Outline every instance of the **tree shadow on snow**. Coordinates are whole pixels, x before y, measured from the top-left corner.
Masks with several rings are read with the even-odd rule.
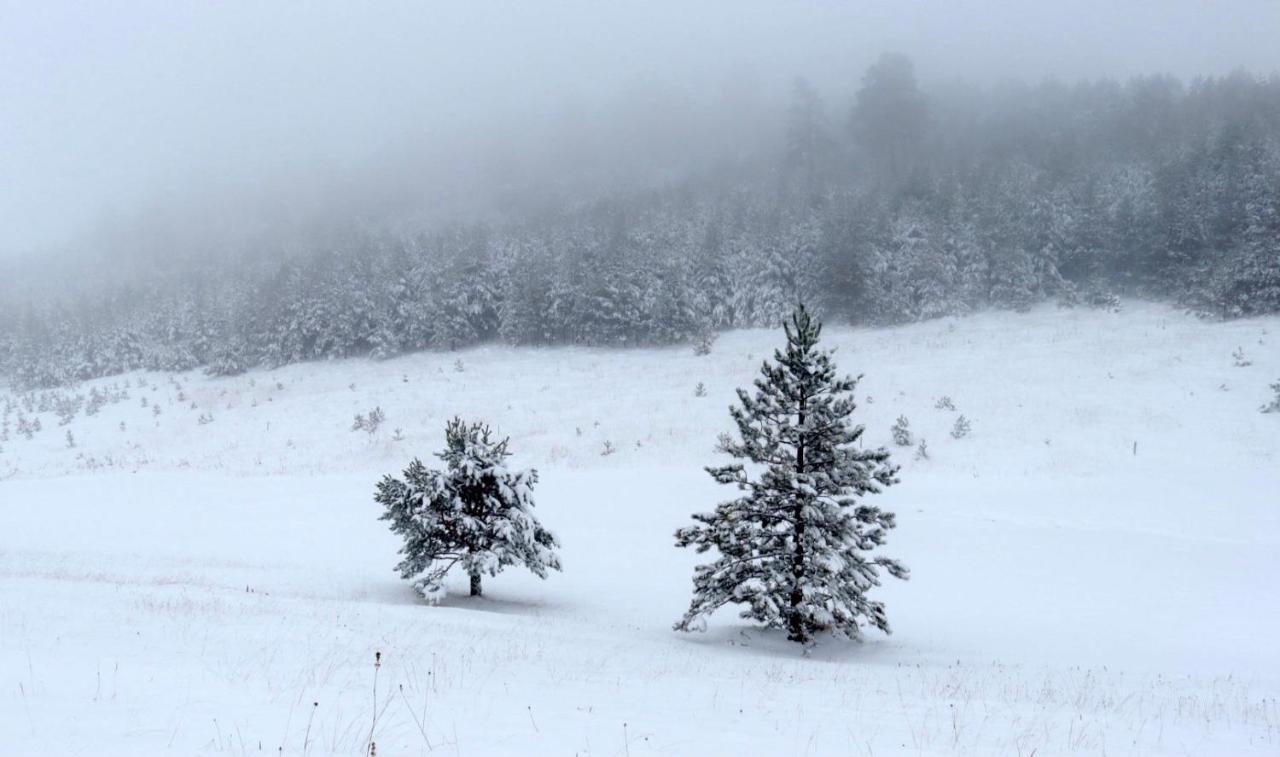
[[[385,581],[362,591],[353,598],[357,600],[392,605],[411,606],[425,603],[421,596],[409,585],[401,581]]]
[[[829,635],[817,635],[813,644],[806,646],[789,641],[785,631],[744,624],[711,625],[705,632],[676,633],[686,642],[701,647],[765,656],[782,660],[804,659],[836,663],[855,662],[861,664],[896,665],[901,659],[901,646],[893,641],[891,637],[868,635],[861,640],[850,640]]]
[[[429,609],[435,607],[508,615],[531,616],[556,615],[569,606],[564,603],[537,599],[516,598],[504,595],[501,591],[489,592],[480,597],[470,597],[465,587],[456,593],[448,592],[443,599],[432,601],[423,597],[407,583],[400,581],[389,581],[363,591],[354,599],[392,605],[421,607]]]
[[[440,601],[432,603],[415,595],[418,604],[438,607],[507,615],[539,617],[545,615],[557,615],[565,606],[560,603],[541,600],[518,599],[504,596],[500,593],[488,593],[480,597],[472,597],[464,593],[450,594]]]

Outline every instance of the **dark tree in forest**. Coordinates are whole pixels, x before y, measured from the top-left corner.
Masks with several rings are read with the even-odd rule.
[[[856,140],[866,153],[878,164],[890,179],[899,180],[909,169],[924,138],[928,120],[927,101],[917,86],[913,65],[910,59],[900,54],[885,53],[866,71],[852,111],[850,125]]]

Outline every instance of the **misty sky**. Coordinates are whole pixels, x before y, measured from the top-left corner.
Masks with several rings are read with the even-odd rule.
[[[1280,70],[1280,1],[1084,0],[1069,2],[793,2],[428,2],[54,2],[0,1],[0,256],[65,245],[104,226],[185,204],[187,219],[244,217],[264,195],[305,195],[354,174],[370,192],[395,197],[404,181],[380,167],[405,164],[406,149],[422,159],[418,166],[446,187],[477,163],[462,159],[482,152],[491,171],[501,172],[495,153],[537,150],[559,138],[580,143],[593,124],[615,132],[631,119],[677,120],[732,100],[739,115],[756,93],[778,90],[797,73],[807,76],[827,92],[853,92],[864,67],[886,49],[913,56],[923,82],[958,77],[981,81],[1171,73],[1185,78],[1242,68],[1265,75]],[[634,151],[641,161],[653,135],[645,131]],[[556,131],[574,116],[580,131]],[[666,139],[687,142],[687,132],[671,131]],[[209,207],[213,196],[235,212]]]

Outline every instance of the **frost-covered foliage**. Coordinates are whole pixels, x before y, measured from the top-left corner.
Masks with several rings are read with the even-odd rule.
[[[73,395],[59,395],[55,402],[54,409],[59,418],[59,425],[63,426],[67,425],[76,417],[80,410],[84,406],[85,400],[83,395],[75,394]]]
[[[955,439],[960,439],[965,437],[971,432],[971,422],[967,417],[962,414],[955,419],[950,435]]]
[[[351,428],[352,431],[364,431],[370,435],[372,435],[376,433],[386,418],[384,411],[380,407],[376,407],[367,413],[357,414],[354,418]]]
[[[252,365],[249,350],[243,340],[237,337],[233,337],[213,348],[209,354],[206,373],[211,376],[235,376],[246,372]]]
[[[702,627],[706,616],[727,603],[747,605],[740,616],[787,631],[789,640],[807,644],[818,631],[856,638],[865,622],[887,633],[890,627],[882,603],[867,598],[868,590],[880,584],[880,568],[898,578],[907,578],[908,570],[894,559],[869,556],[895,525],[894,515],[862,501],[897,480],[886,449],[865,450],[856,448],[864,427],[850,425],[857,379],[838,377],[829,353],[817,348],[821,325],[801,306],[784,325],[788,345],[762,366],[754,395],[739,389],[740,405],[730,409],[741,438],[721,438],[722,450],[764,469],[754,477],[741,462],[707,470],[719,483],[735,486],[746,494],[718,505],[714,512],[693,515],[696,525],[677,530],[676,545],[720,553],[716,559],[695,569],[693,599],[687,614],[674,626],[678,631]]]
[[[912,434],[909,427],[909,421],[905,416],[900,415],[891,428],[892,437],[894,442],[897,446],[910,446],[914,443]]]
[[[1173,299],[1215,318],[1280,313],[1280,82],[1237,74],[1183,84],[1162,76],[1097,86],[1031,88],[989,97],[927,96],[917,89],[909,61],[893,57],[878,62],[860,87],[848,86],[850,119],[829,118],[816,89],[798,81],[789,104],[775,104],[788,120],[785,139],[728,171],[667,182],[662,189],[606,188],[592,201],[493,215],[489,222],[403,231],[402,226],[309,234],[288,253],[251,248],[194,271],[181,268],[182,252],[129,265],[113,259],[111,277],[82,270],[79,282],[122,281],[119,286],[69,284],[57,271],[32,264],[0,278],[0,375],[20,387],[59,385],[135,369],[178,371],[204,366],[214,376],[308,360],[457,348],[496,339],[519,344],[639,345],[689,342],[708,350],[706,335],[725,328],[777,326],[797,301],[811,302],[826,317],[857,323],[893,323],[993,307],[1024,310],[1046,299],[1115,309],[1118,293]],[[849,120],[849,134],[831,124]]]
[[[36,434],[43,430],[39,417],[28,419],[25,415],[19,414],[17,419],[16,432],[28,440],[32,440]]]
[[[508,566],[521,565],[544,579],[550,569],[561,570],[556,538],[533,515],[532,489],[538,478],[535,470],[515,471],[507,469],[508,439],[496,440],[488,426],[455,418],[446,425],[446,449],[437,455],[445,464],[444,470],[427,469],[417,458],[411,462],[401,479],[386,475],[378,485],[375,500],[386,509],[381,519],[389,521],[391,530],[405,539],[397,569],[425,597],[436,600],[443,596],[443,579],[455,564],[470,576],[470,594],[481,595],[483,574],[493,576]]]
[[[1260,408],[1261,412],[1268,413],[1276,412],[1280,413],[1280,380],[1277,381],[1269,386],[1273,392],[1275,396],[1269,403],[1265,404]]]

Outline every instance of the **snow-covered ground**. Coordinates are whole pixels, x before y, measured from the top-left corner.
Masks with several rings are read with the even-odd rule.
[[[885,552],[912,567],[912,578],[880,589],[896,633],[857,644],[824,639],[810,654],[723,611],[703,635],[669,630],[688,604],[695,555],[673,548],[672,531],[729,493],[704,474],[736,386],[746,385],[782,337],[766,330],[726,334],[701,358],[687,348],[623,351],[490,348],[396,359],[303,365],[233,377],[134,375],[90,383],[114,400],[61,426],[56,413],[11,409],[0,472],[0,754],[360,753],[372,735],[380,754],[1059,754],[1064,753],[1277,754],[1280,740],[1280,415],[1258,413],[1280,371],[1280,318],[1207,324],[1162,306],[1127,302],[1123,313],[1044,308],[1027,315],[987,314],[889,329],[829,329],[841,369],[866,375],[858,391],[870,443],[886,443],[898,414],[928,440],[928,460],[897,447],[902,482],[880,498],[900,519]],[[517,463],[539,468],[538,515],[562,540],[565,571],[544,582],[514,570],[486,581],[487,597],[426,606],[392,570],[397,545],[371,499],[375,480],[439,449],[447,416],[487,419],[511,437]],[[351,432],[352,417],[379,406],[388,418],[378,433]],[[29,441],[14,430],[19,412],[43,426]],[[958,441],[947,434],[960,412],[972,421],[972,434]],[[957,411],[934,408],[945,394]]]

